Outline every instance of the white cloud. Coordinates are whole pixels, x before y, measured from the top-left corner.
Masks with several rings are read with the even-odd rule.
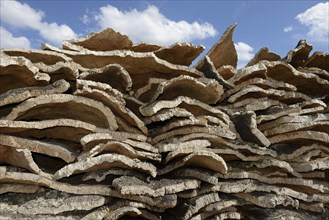
[[[29,5],[25,3],[21,3],[17,1],[0,1],[1,11],[1,20],[6,23],[13,27],[20,28],[25,28],[32,29],[38,31],[40,36],[45,40],[58,46],[61,44],[62,40],[66,40],[74,38],[77,36],[71,28],[65,24],[59,25],[56,23],[48,23],[42,20],[45,16],[44,12],[33,9]]]
[[[84,14],[82,18],[80,18],[82,22],[82,23],[86,25],[90,23],[90,19],[88,15],[86,13],[85,16]]]
[[[328,42],[329,40],[329,15],[328,17],[329,11],[329,2],[324,2],[326,3],[319,3],[316,5],[299,14],[295,17],[301,24],[306,26],[309,28],[309,32],[307,34],[312,40],[320,42]]]
[[[252,53],[254,49],[249,45],[243,42],[239,42],[235,44],[234,43],[238,56],[238,68],[240,68],[244,66],[254,57],[254,53]]]
[[[49,40],[49,41],[57,44],[61,44],[62,41],[71,39],[76,38],[76,35],[72,29],[68,26],[64,24],[63,25],[59,25],[56,23],[50,23],[52,24],[45,23],[47,24],[43,24],[44,28],[41,28],[39,31],[40,36],[41,36],[45,39]]]
[[[21,28],[26,28],[26,27],[30,28],[37,29],[41,23],[43,16],[44,18],[44,13],[41,11],[37,11],[30,7],[28,4],[15,1],[1,1],[0,4],[2,9],[1,12],[1,17],[2,21],[7,23],[13,26]]]
[[[290,32],[294,29],[293,28],[292,26],[288,26],[283,29],[283,30],[285,33]]]
[[[30,42],[27,38],[23,37],[14,37],[13,34],[4,28],[0,26],[0,48],[30,48]]]
[[[133,41],[138,42],[146,41],[147,42],[169,45],[178,42],[190,42],[197,39],[203,39],[214,36],[218,33],[213,26],[207,22],[201,23],[196,22],[190,23],[183,20],[178,22],[171,20],[163,15],[156,6],[148,6],[144,11],[139,11],[135,9],[131,9],[130,11],[120,11],[118,8],[108,5],[100,8],[99,14],[95,15],[94,18],[98,24],[102,29],[110,27],[131,37]]]

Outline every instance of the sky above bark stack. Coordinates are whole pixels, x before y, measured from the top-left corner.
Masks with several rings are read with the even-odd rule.
[[[85,36],[92,32],[96,32],[109,27],[128,35],[135,43],[142,42],[156,43],[163,45],[170,45],[176,42],[190,42],[196,44],[204,44],[208,50],[217,41],[228,26],[234,23],[238,24],[233,37],[238,54],[240,67],[247,63],[261,47],[267,46],[272,51],[285,56],[288,48],[292,48],[297,44],[298,40],[303,38],[313,45],[315,50],[329,51],[329,2],[313,1],[184,1],[68,1],[23,1],[1,0],[1,19],[0,36],[2,48],[22,47],[27,48],[39,48],[41,43],[48,43],[61,47],[61,41]]]

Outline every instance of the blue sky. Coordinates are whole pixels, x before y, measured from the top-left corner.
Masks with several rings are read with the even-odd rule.
[[[82,37],[91,32],[99,31],[107,27],[111,27],[130,36],[135,43],[143,41],[161,44],[170,45],[178,41],[189,42],[196,44],[203,44],[208,50],[217,41],[228,26],[236,22],[237,26],[233,37],[238,51],[240,66],[245,64],[259,49],[265,46],[272,51],[284,56],[297,44],[298,40],[304,38],[313,45],[314,50],[329,51],[329,23],[329,3],[325,1],[234,1],[86,1],[23,1],[1,0],[1,23],[0,36],[2,48],[13,47],[39,48],[41,43],[45,42],[59,47],[62,40]]]

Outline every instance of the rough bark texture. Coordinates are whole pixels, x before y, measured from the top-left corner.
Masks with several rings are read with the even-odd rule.
[[[143,43],[134,45],[128,37],[110,29],[79,39],[63,42],[63,50],[49,45],[43,45],[44,50],[1,49],[0,69],[0,219],[221,219],[329,219],[329,67],[328,53],[316,52],[310,56],[312,48],[304,39],[283,58],[263,47],[244,68],[236,69],[237,57],[232,38],[235,25],[231,25],[215,46],[193,67],[189,67],[205,48],[187,43],[178,43],[168,47]]]

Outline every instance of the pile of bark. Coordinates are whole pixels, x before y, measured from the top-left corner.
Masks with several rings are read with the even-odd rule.
[[[320,52],[310,53],[313,47],[303,40],[283,58],[263,47],[243,69],[237,69],[237,55],[232,39],[234,24],[225,31],[221,38],[203,58],[192,67],[192,63],[203,51],[205,47],[184,43],[178,43],[168,47],[150,44],[133,44],[128,37],[110,29],[77,40],[65,41],[62,49],[45,44],[41,50],[1,49],[0,96],[0,219],[195,219],[328,219],[329,196],[329,54]]]

